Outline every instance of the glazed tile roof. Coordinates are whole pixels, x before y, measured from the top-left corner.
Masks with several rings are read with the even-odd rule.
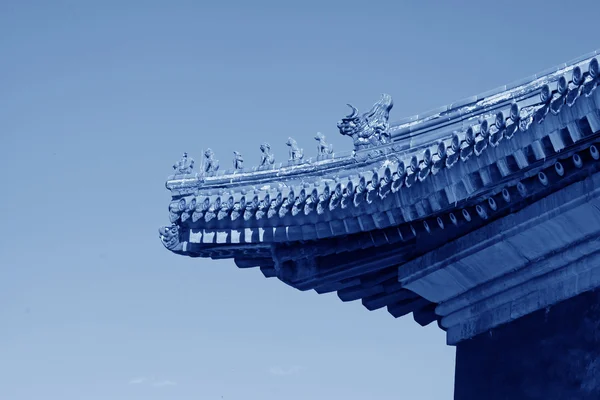
[[[528,156],[506,142],[517,135],[519,144],[537,147],[547,130],[537,129],[548,114],[559,115],[563,107],[570,109],[580,96],[591,96],[598,83],[596,58],[586,59],[576,64],[564,65],[519,84],[507,87],[459,102],[427,114],[409,118],[389,127],[392,143],[359,151],[355,155],[255,171],[233,171],[220,174],[191,174],[170,176],[167,185],[174,197],[171,207],[171,222],[190,223],[203,238],[224,230],[237,231],[247,229],[259,230],[259,241],[281,241],[322,238],[364,230],[360,223],[354,227],[336,226],[336,222],[363,216],[372,216],[375,211],[392,213],[374,224],[379,228],[422,218],[473,195],[480,187],[465,180],[463,174],[447,174],[458,165],[470,172],[481,169],[497,162],[498,157],[513,155],[521,166],[529,163]],[[500,165],[500,176],[482,176],[481,179],[499,179],[507,175],[509,166]],[[591,115],[590,125],[597,126],[598,120]],[[232,234],[226,240],[236,242],[236,235]],[[386,196],[396,195],[394,201],[386,201]],[[589,72],[583,69],[593,60]],[[478,158],[477,162],[465,163],[472,158]],[[220,242],[222,235],[215,235],[216,242]]]
[[[527,199],[544,190],[545,169],[556,168],[557,157],[569,156],[579,146],[588,146],[600,129],[598,51],[504,87],[393,123],[387,122],[393,101],[385,94],[362,118],[356,110],[338,124],[340,132],[354,138],[355,152],[343,154],[334,153],[324,144],[320,158],[304,160],[300,151],[291,140],[292,160],[284,165],[274,163],[265,144],[263,167],[218,171],[209,150],[202,172],[193,172],[193,161],[186,157],[174,167],[177,173],[169,177],[166,186],[173,194],[168,214],[172,225],[161,229],[161,240],[169,250],[185,255],[219,258],[235,258],[239,267],[260,266],[266,276],[276,276],[299,289],[336,290],[343,300],[362,299],[368,309],[386,305],[393,316],[405,313],[418,298],[401,290],[394,268],[416,255],[441,244],[436,238],[414,243],[414,237],[452,226],[459,227],[455,235],[460,235],[513,206],[515,194]],[[367,248],[377,248],[378,259],[386,250],[389,245],[389,261],[384,269],[379,261],[369,270]],[[297,260],[319,258],[317,273]],[[294,263],[294,276],[285,276],[283,265]],[[359,248],[366,258],[356,257]],[[445,234],[438,240],[447,241],[449,237]]]

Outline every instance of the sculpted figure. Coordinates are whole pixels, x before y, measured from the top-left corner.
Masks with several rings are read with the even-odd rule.
[[[346,135],[352,137],[354,141],[355,151],[374,146],[384,144],[390,142],[389,131],[389,113],[393,105],[392,97],[384,93],[381,99],[373,105],[372,109],[361,116],[356,108],[349,104],[348,105],[352,110],[352,114],[345,117],[337,124],[339,130],[342,135]]]
[[[159,229],[159,236],[164,246],[169,249],[175,249],[179,244],[179,228],[177,225],[173,225],[169,227],[163,227]]]
[[[234,155],[233,164],[234,170],[242,170],[243,168],[243,163],[244,161],[242,156],[239,152],[235,151],[234,150]]]
[[[192,172],[193,170],[194,165],[194,161],[192,158],[188,158],[188,155],[186,151],[178,162],[173,165],[173,169],[175,170],[177,174],[188,174]]]
[[[319,157],[330,155],[333,153],[333,146],[332,144],[328,144],[327,145],[325,136],[322,133],[318,132],[315,137],[315,139],[318,143],[317,148],[317,153]]]
[[[260,147],[261,153],[262,151],[260,167],[263,167],[273,165],[275,161],[274,155],[271,153],[271,149],[269,144],[267,143],[263,143]]]
[[[215,172],[219,169],[219,161],[214,159],[214,152],[209,147],[205,152],[204,154],[205,158],[205,164],[204,169],[206,173],[210,173]]]
[[[290,156],[289,160],[292,161],[298,161],[302,159],[303,157],[303,149],[299,148],[299,147],[297,143],[293,138],[289,137],[286,143],[287,146],[290,147]]]

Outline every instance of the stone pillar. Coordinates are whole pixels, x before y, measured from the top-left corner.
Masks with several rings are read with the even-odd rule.
[[[584,293],[548,308],[540,310],[458,344],[456,356],[455,400],[517,400],[521,399],[600,400],[600,290]]]

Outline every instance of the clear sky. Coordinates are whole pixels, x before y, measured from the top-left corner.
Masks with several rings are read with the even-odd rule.
[[[292,135],[310,156],[315,150],[314,134],[321,130],[339,150],[351,150],[351,142],[337,133],[336,122],[348,112],[347,101],[364,111],[385,91],[395,98],[392,120],[418,113],[503,85],[600,48],[596,16],[600,14],[599,1],[333,1],[58,1],[0,0],[0,217],[3,227],[0,233],[0,400],[43,400],[349,399],[452,399],[454,349],[445,345],[445,334],[434,324],[422,329],[410,316],[396,320],[384,310],[369,313],[359,302],[343,303],[335,296],[298,291],[255,270],[238,270],[231,261],[213,261],[176,256],[163,248],[156,229],[168,223],[169,194],[163,183],[184,150],[200,162],[202,149],[211,146],[222,165],[230,166],[233,150],[243,152],[247,166],[258,164],[260,142],[269,141],[279,161],[287,155],[285,140]]]

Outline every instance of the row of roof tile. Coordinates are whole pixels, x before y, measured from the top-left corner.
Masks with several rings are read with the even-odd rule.
[[[510,139],[517,131],[526,132],[534,122],[542,123],[548,113],[557,115],[565,104],[571,108],[581,95],[590,96],[600,82],[597,59],[592,59],[587,72],[575,69],[570,82],[563,77],[557,81],[556,89],[552,89],[546,84],[540,89],[539,99],[520,109],[518,103],[512,103],[509,110],[500,111],[491,119],[485,119],[469,127],[460,134],[455,133],[448,139],[439,141],[433,151],[428,146],[419,154],[405,154],[406,157],[384,155],[389,160],[374,171],[364,171],[353,178],[349,177],[347,182],[335,182],[330,179],[313,185],[303,185],[299,191],[290,186],[254,190],[224,189],[217,195],[198,194],[174,199],[170,207],[171,223],[190,221],[194,223],[201,220],[209,224],[213,220],[229,219],[233,221],[241,218],[245,221],[302,215],[306,216],[314,212],[320,216],[337,208],[360,207],[362,202],[373,203],[377,198],[383,199],[390,193],[396,193],[402,186],[410,187],[417,182],[425,181],[430,174],[435,175],[444,168],[452,168],[458,160],[465,161],[474,155],[479,157],[488,146],[495,147],[503,138]]]

